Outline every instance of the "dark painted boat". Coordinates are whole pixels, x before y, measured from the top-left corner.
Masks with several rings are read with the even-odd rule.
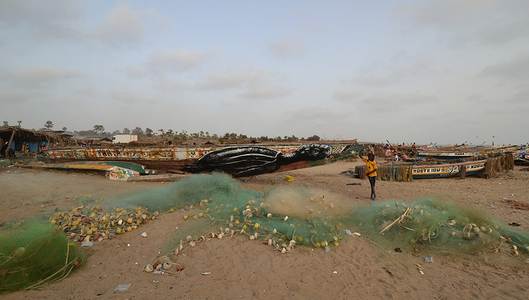
[[[193,173],[219,171],[239,177],[250,176],[282,170],[295,169],[324,163],[331,158],[343,157],[351,154],[351,144],[292,144],[288,145],[268,145],[264,146],[248,145],[243,145],[219,147],[203,147],[137,148],[119,147],[95,148],[57,149],[47,151],[42,159],[48,162],[108,161],[132,162],[140,164],[148,168],[162,173],[181,172],[188,172]]]

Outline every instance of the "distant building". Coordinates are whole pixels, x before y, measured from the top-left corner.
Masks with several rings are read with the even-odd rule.
[[[124,144],[138,141],[138,135],[126,134],[117,134],[119,135],[114,135],[112,139],[112,143],[117,144]]]

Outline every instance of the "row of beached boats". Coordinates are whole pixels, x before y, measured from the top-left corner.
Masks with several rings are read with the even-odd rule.
[[[417,156],[403,162],[391,162],[379,164],[379,176],[382,180],[399,181],[408,181],[416,179],[425,179],[455,177],[478,176],[489,177],[492,173],[496,174],[512,168],[520,150],[519,146],[508,146],[506,147],[484,147],[474,148],[433,150],[419,151]],[[358,166],[355,171],[356,176],[363,178],[364,166]]]
[[[115,177],[126,177],[131,174],[138,175],[144,175],[133,168],[127,168],[127,163],[131,165],[138,164],[150,170],[154,170],[158,173],[192,173],[220,171],[239,177],[251,176],[267,173],[308,167],[350,157],[362,151],[358,144],[339,143],[319,144],[243,145],[195,147],[168,147],[164,148],[150,147],[139,148],[135,147],[83,148],[67,149],[54,149],[46,151],[42,158],[45,162],[51,163],[50,168],[64,169],[89,169],[92,165],[96,169],[102,169],[113,168],[111,173]],[[485,171],[488,158],[498,156],[511,156],[518,159],[519,147],[491,147],[486,148],[458,150],[426,151],[419,152],[414,162],[392,163],[390,173],[407,172],[410,179],[433,178],[443,178],[447,177],[480,175]],[[389,168],[388,164],[380,164],[380,168]],[[130,169],[134,171],[127,173],[122,170]],[[529,160],[529,157],[524,156],[519,158]]]

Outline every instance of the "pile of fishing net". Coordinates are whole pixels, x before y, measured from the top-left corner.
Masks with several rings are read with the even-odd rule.
[[[31,221],[28,222],[10,225],[0,231],[0,293],[22,289],[28,289],[37,288],[46,283],[64,278],[80,266],[85,261],[85,257],[75,243],[69,241],[64,234],[54,226],[46,222]]]
[[[378,203],[367,207],[353,207],[352,201],[325,191],[301,187],[283,187],[260,191],[244,188],[237,181],[226,175],[215,174],[192,176],[167,187],[154,189],[114,201],[114,205],[122,207],[132,207],[143,206],[150,210],[165,211],[172,209],[186,208],[188,210],[184,218],[189,223],[178,231],[168,249],[181,248],[188,243],[193,245],[195,240],[244,234],[251,239],[261,239],[283,252],[287,251],[294,245],[305,245],[324,248],[338,245],[348,231],[355,230],[376,242],[394,248],[409,249],[410,251],[433,250],[458,253],[470,253],[478,251],[497,250],[506,245],[516,250],[527,252],[529,248],[529,233],[516,231],[480,212],[435,200],[421,200],[409,203],[391,201]]]
[[[351,217],[356,228],[373,240],[385,246],[410,250],[411,252],[434,251],[449,253],[475,253],[488,250],[497,252],[506,246],[512,249],[513,254],[518,255],[518,250],[529,253],[529,233],[515,230],[483,213],[473,209],[460,207],[450,203],[429,199],[424,199],[409,203],[390,201],[384,202],[356,210]]]
[[[322,247],[337,244],[343,230],[338,223],[336,216],[344,213],[343,204],[337,203],[322,194],[306,188],[283,188],[260,191],[243,188],[240,183],[229,176],[221,174],[211,175],[194,175],[166,187],[149,190],[111,201],[113,206],[124,207],[145,207],[151,211],[167,211],[171,209],[187,208],[187,213],[184,217],[188,222],[175,237],[171,247],[177,247],[181,240],[186,241],[191,236],[193,240],[203,237],[214,235],[221,238],[228,235],[241,234],[247,235],[251,239],[260,239],[269,240],[279,250],[287,249],[289,245],[298,244]]]
[[[436,200],[420,200],[409,203],[395,201],[379,202],[370,206],[355,206],[351,199],[326,191],[298,186],[283,186],[259,191],[242,187],[240,182],[227,175],[215,174],[211,175],[194,175],[167,186],[149,189],[126,196],[107,200],[104,207],[77,208],[69,212],[57,213],[49,219],[54,223],[28,222],[7,227],[0,231],[0,292],[37,287],[45,283],[63,278],[83,263],[85,258],[75,242],[67,240],[66,231],[74,241],[101,240],[116,234],[131,231],[157,216],[157,212],[167,212],[181,209],[185,210],[183,217],[186,222],[172,237],[163,254],[178,254],[187,246],[193,247],[200,241],[216,238],[220,239],[237,235],[246,237],[251,240],[261,240],[282,253],[287,252],[297,245],[328,249],[339,244],[344,237],[356,231],[384,247],[405,249],[411,252],[434,251],[449,253],[474,253],[484,251],[500,251],[508,247],[513,255],[529,252],[529,233],[515,230],[479,212]],[[148,268],[152,272],[171,264],[166,262]]]

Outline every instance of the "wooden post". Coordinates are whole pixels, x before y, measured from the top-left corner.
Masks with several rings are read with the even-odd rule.
[[[11,145],[14,138],[14,137],[16,130],[14,127],[12,130],[12,133],[8,143],[7,148],[5,151],[5,156],[7,159],[9,151]]]
[[[484,167],[483,174],[482,172],[484,178],[490,178],[490,172],[491,166],[490,159],[487,159],[485,163],[485,169]]]
[[[461,179],[464,179],[466,176],[466,166],[465,164],[461,164],[460,167],[460,174],[459,174]]]

